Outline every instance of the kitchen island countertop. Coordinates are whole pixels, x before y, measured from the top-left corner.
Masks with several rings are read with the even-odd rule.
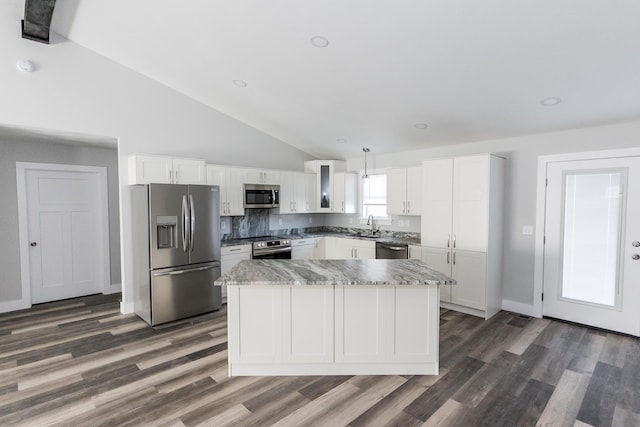
[[[393,286],[404,285],[447,285],[456,284],[454,280],[429,267],[423,262],[417,259],[401,260],[393,260],[380,259],[376,260],[243,260],[229,272],[215,281],[215,285],[364,285],[389,285]]]

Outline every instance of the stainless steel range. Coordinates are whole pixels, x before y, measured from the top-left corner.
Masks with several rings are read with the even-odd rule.
[[[264,237],[259,240],[254,242],[252,246],[252,259],[291,259],[291,242],[289,239],[285,239],[274,237]]]

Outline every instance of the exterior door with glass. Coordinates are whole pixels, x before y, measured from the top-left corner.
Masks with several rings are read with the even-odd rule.
[[[543,315],[634,335],[640,337],[640,242],[640,157],[624,157],[618,158],[555,162],[548,163],[545,226]]]

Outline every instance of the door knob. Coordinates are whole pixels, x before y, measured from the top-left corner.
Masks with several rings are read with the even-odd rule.
[[[31,247],[35,247],[37,246],[37,242],[33,241],[31,243],[30,241],[30,245]]]
[[[633,254],[632,257],[633,260],[640,260],[640,254]]]
[[[640,247],[640,242],[638,241],[634,241],[633,243],[632,241],[632,246],[635,247]]]

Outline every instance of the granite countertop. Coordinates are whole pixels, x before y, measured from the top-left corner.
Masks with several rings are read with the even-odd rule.
[[[454,280],[437,271],[430,268],[423,262],[415,259],[405,260],[381,260],[245,260],[236,265],[232,270],[215,281],[215,286],[228,285],[437,285],[456,284]]]
[[[284,239],[295,240],[308,238],[331,237],[336,237],[369,241],[396,244],[420,245],[420,239],[385,236],[383,235],[376,238],[365,237],[352,233],[346,233],[326,231],[321,232],[290,234],[283,235],[280,237]],[[253,243],[253,238],[245,238],[243,239],[237,239],[221,240],[221,247],[249,244]],[[256,238],[256,241],[260,238]]]

